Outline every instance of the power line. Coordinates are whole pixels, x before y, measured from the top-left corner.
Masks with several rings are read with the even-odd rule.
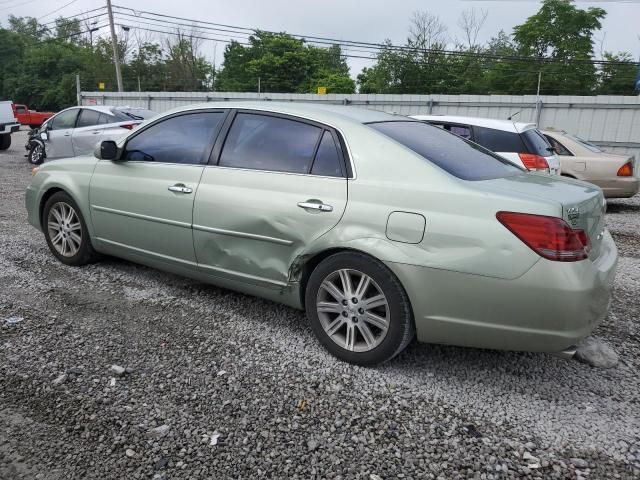
[[[78,0],[71,0],[71,1],[60,7],[36,19],[38,21],[59,11],[76,2]]]

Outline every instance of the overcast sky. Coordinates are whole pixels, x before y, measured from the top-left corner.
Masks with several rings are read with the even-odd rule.
[[[533,0],[349,0],[194,0],[165,1],[151,0],[113,0],[114,4],[149,11],[225,24],[350,40],[377,42],[389,39],[394,43],[403,44],[406,40],[411,14],[417,10],[427,11],[438,16],[448,26],[450,39],[463,38],[457,22],[461,12],[474,7],[488,12],[487,20],[480,34],[480,41],[486,41],[502,29],[508,32],[538,10],[541,2]],[[596,52],[600,51],[600,42],[604,39],[604,51],[631,51],[637,60],[640,56],[640,0],[578,1],[579,7],[600,6],[607,11],[602,30],[596,33]],[[41,17],[72,1],[70,0],[0,0],[0,22],[5,25],[8,15]],[[47,22],[59,15],[73,15],[104,5],[105,0],[76,0],[56,13],[45,17],[40,21]],[[353,77],[369,62],[365,60],[349,59]],[[213,43],[205,43],[203,47],[209,59],[213,57]],[[217,64],[221,63],[224,44],[217,44]]]

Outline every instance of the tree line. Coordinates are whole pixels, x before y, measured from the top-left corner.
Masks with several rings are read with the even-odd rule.
[[[411,19],[407,40],[401,47],[388,41],[380,45],[364,46],[375,54],[372,66],[364,68],[353,80],[347,60],[353,46],[339,44],[323,46],[289,34],[256,30],[244,41],[231,40],[226,46],[221,67],[217,69],[206,57],[204,50],[206,39],[195,27],[191,31],[177,30],[159,35],[141,27],[124,27],[118,37],[118,50],[122,63],[124,90],[129,91],[252,91],[301,93],[316,92],[318,87],[326,87],[328,93],[469,94],[534,94],[539,90],[541,94],[595,95],[602,94],[633,95],[637,67],[630,53],[600,51],[596,60],[595,37],[607,12],[600,8],[580,9],[570,0],[545,0],[539,11],[509,33],[501,31],[484,44],[478,41],[488,13],[473,8],[462,13],[457,26],[462,37],[451,39],[449,29],[438,17],[428,12],[416,12]],[[110,37],[96,35],[98,21],[59,18],[47,24],[39,24],[35,18],[11,16],[6,27],[0,27],[0,98],[28,104],[39,109],[59,109],[75,103],[76,75],[80,75],[83,90],[97,90],[101,83],[107,91],[117,90]]]

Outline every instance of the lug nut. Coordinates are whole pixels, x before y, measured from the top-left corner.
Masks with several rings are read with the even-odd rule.
[[[355,297],[352,298],[352,303],[356,304],[358,303],[358,299]]]
[[[359,314],[364,314],[364,310],[363,308],[359,308],[358,311]]]
[[[355,323],[359,322],[358,321],[358,319],[355,315],[353,318],[352,316],[352,321]]]
[[[348,316],[348,312],[347,311],[343,311],[342,314],[345,318],[346,317]]]

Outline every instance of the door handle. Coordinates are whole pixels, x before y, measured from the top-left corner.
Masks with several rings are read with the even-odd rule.
[[[333,210],[333,206],[327,204],[307,201],[308,202],[298,202],[297,206],[304,209],[311,209],[318,210],[324,212],[332,212]]]
[[[99,131],[93,131],[92,134],[95,135],[102,133]]]
[[[193,192],[192,188],[187,187],[183,184],[174,184],[176,185],[169,186],[167,190],[178,193],[189,194]]]

